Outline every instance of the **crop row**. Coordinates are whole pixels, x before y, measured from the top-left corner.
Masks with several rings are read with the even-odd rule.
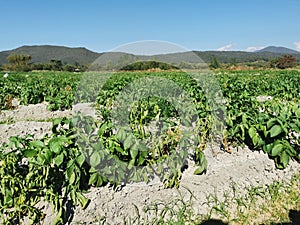
[[[102,186],[109,183],[117,188],[124,183],[142,181],[147,182],[155,176],[159,177],[166,187],[178,186],[186,157],[192,157],[198,166],[194,173],[201,174],[205,172],[207,164],[203,151],[210,141],[216,141],[222,148],[227,149],[231,145],[247,144],[252,150],[262,150],[272,158],[278,168],[285,168],[291,159],[300,160],[299,140],[300,128],[299,88],[300,74],[294,71],[255,71],[230,73],[224,72],[215,75],[216,81],[199,74],[197,81],[193,79],[196,75],[179,72],[137,73],[116,73],[111,76],[104,74],[86,74],[82,75],[42,73],[14,74],[7,79],[1,78],[2,107],[7,107],[7,95],[18,99],[24,104],[48,101],[52,110],[70,108],[74,102],[94,101],[101,120],[81,115],[68,119],[57,119],[53,121],[52,134],[35,141],[31,136],[23,137],[11,137],[9,143],[2,146],[0,152],[0,174],[1,178],[0,209],[3,224],[18,223],[28,215],[34,224],[43,216],[35,206],[41,199],[51,202],[57,214],[54,224],[63,224],[65,220],[65,205],[68,200],[85,208],[89,201],[83,194],[90,186]]]
[[[71,108],[74,100],[74,95],[76,91],[78,84],[80,80],[81,74],[66,73],[60,72],[38,72],[33,72],[29,73],[12,73],[6,78],[0,78],[0,109],[13,109],[15,105],[13,102],[13,99],[17,99],[21,105],[36,104],[44,102],[48,102],[48,109],[52,111],[55,110],[62,110]]]

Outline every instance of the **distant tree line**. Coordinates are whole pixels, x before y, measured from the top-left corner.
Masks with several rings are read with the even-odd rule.
[[[269,63],[273,60],[279,57],[281,57],[285,54],[266,52],[256,52],[228,51],[221,52],[211,51],[201,52],[195,51],[194,53],[201,58],[201,59],[209,64],[211,60],[212,60],[215,56],[218,61],[221,64],[227,65],[232,63],[234,61],[238,64],[243,63],[247,63],[264,62]],[[297,58],[297,62],[300,62],[300,54],[296,55],[292,55]],[[182,60],[183,62],[184,60],[184,54]]]
[[[156,61],[141,61],[137,62],[124,66],[121,70],[131,71],[136,70],[141,70],[158,69],[165,70],[178,69],[178,68],[170,64],[165,63]]]
[[[30,63],[31,59],[30,55],[19,54],[21,55],[16,54],[12,54],[7,57],[7,61],[10,63],[2,65],[2,70],[15,71],[21,71],[26,72],[34,70],[42,70],[63,71],[74,72],[85,71],[87,68],[87,66],[83,65],[78,64],[80,63],[75,62],[75,64],[65,64],[60,60],[53,59],[48,63]]]
[[[233,66],[243,65],[250,66],[258,68],[272,68],[283,69],[292,68],[296,66],[297,66],[297,59],[292,55],[283,55],[282,57],[278,57],[270,61],[263,62],[261,61],[252,62],[244,63],[237,63],[237,59],[235,58],[234,57],[230,63],[226,63],[225,66],[219,63],[216,57],[212,57],[210,61],[209,66],[212,69],[216,69],[224,67],[227,67],[228,65]]]
[[[54,59],[47,63],[31,63],[31,56],[22,54],[13,54],[6,57],[9,63],[2,65],[2,70],[15,71],[24,71],[41,70],[64,71],[73,72],[86,71],[88,67],[85,65],[81,65],[75,61],[75,64],[68,64],[64,63],[60,60]],[[208,65],[212,69],[225,68],[233,68],[239,66],[246,66],[256,68],[276,68],[281,69],[292,68],[297,65],[297,59],[292,55],[284,55],[274,59],[270,61],[265,61],[245,62],[241,63],[237,58],[233,58],[227,63],[219,63],[217,56],[212,56]],[[133,71],[136,70],[145,70],[154,69],[169,70],[181,68],[188,69],[200,69],[204,67],[203,63],[198,64],[196,63],[181,62],[178,67],[173,65],[157,61],[150,60],[148,61],[140,61],[130,64],[123,66],[121,70]],[[103,67],[108,68],[112,67],[111,62],[109,62]]]
[[[81,65],[79,63],[75,62],[75,64],[64,64],[61,60],[57,60],[53,59],[48,63],[36,63],[32,64],[32,70],[44,70],[61,71],[65,71],[72,72],[83,71],[87,70],[87,66]]]

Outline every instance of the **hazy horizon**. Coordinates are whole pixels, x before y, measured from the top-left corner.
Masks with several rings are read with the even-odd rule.
[[[178,53],[183,53],[191,51],[208,52],[213,51],[217,52],[221,52],[220,50],[204,50],[184,49],[178,49],[180,50],[176,51],[173,49],[169,49],[169,50],[164,48],[159,52],[157,52],[157,48],[153,50],[153,53],[145,53],[145,54],[138,52],[134,52],[133,48],[130,48],[130,44],[125,45],[124,44],[125,48],[121,48],[119,47],[115,49],[110,50],[106,52],[100,52],[94,51],[84,46],[73,46],[57,45],[47,44],[44,44],[40,45],[25,45],[17,47],[13,49],[9,49],[1,50],[0,52],[9,51],[24,47],[40,47],[45,46],[58,47],[75,48],[73,49],[80,48],[84,48],[95,53],[105,53],[112,52],[119,53],[117,52],[123,53],[127,53],[127,54],[151,56],[167,54]],[[226,50],[222,52],[240,52],[239,51],[243,52],[247,52],[252,53],[250,52],[255,52],[257,51],[241,50]],[[286,46],[273,46],[269,45],[271,46],[265,46],[265,48],[268,47],[281,47],[297,51],[300,53],[298,50],[285,47]],[[138,43],[144,43],[142,41]],[[136,50],[139,51],[140,49]]]

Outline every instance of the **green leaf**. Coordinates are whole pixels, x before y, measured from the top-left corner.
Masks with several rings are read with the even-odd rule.
[[[98,179],[98,174],[96,173],[94,173],[90,176],[88,185],[91,185],[96,183]]]
[[[72,159],[68,161],[67,164],[67,168],[70,169],[70,167],[73,171],[74,167],[74,161],[76,160]]]
[[[195,175],[201,175],[206,172],[207,167],[203,164],[204,165],[199,166],[194,172]]]
[[[294,109],[296,117],[300,118],[300,108],[296,106],[295,107]]]
[[[109,127],[106,121],[105,123],[103,123],[100,127],[98,131],[98,134],[101,138],[103,136],[106,131]]]
[[[85,130],[87,134],[91,134],[94,130],[93,131],[93,126],[91,124],[88,124],[85,126]]]
[[[102,142],[98,141],[95,143],[91,144],[91,146],[94,151],[103,150],[104,148],[104,146]]]
[[[197,154],[196,164],[200,166],[194,171],[195,176],[196,175],[200,175],[206,172],[207,166],[207,159],[206,159],[204,154],[203,152],[199,152],[199,154]]]
[[[143,144],[140,144],[139,156],[138,160],[137,164],[138,162],[138,165],[142,165],[145,161],[145,160],[148,155],[148,151],[147,147]]]
[[[242,122],[244,125],[248,124],[248,120],[247,115],[248,114],[244,113],[242,115]]]
[[[71,185],[75,182],[76,178],[76,174],[73,172],[69,178],[69,184]]]
[[[52,160],[51,161],[52,157],[52,153],[50,149],[46,149],[44,156],[45,160],[45,163],[50,163]]]
[[[74,205],[78,204],[77,203],[76,194],[75,190],[71,190],[70,193],[71,200],[72,200]]]
[[[99,187],[103,186],[103,185],[106,181],[105,180],[102,176],[98,175],[97,181],[94,185],[97,187]]]
[[[242,133],[241,138],[243,141],[245,138],[245,134],[244,125],[239,125],[240,128]]]
[[[93,167],[97,167],[100,163],[100,161],[101,157],[99,153],[100,152],[94,151],[90,158],[90,165]]]
[[[117,139],[121,142],[125,141],[126,137],[126,133],[124,129],[119,129],[116,135]]]
[[[196,164],[197,165],[201,165],[205,163],[206,161],[206,159],[204,154],[201,150],[201,152],[197,152],[196,155],[196,160],[195,158]]]
[[[283,149],[283,145],[279,143],[277,144],[275,144],[272,149],[271,156],[277,156],[281,153]]]
[[[253,139],[253,137],[257,136],[256,135],[256,129],[252,126],[251,126],[248,131],[249,136]]]
[[[270,136],[272,137],[276,137],[277,136],[283,131],[280,125],[275,125],[271,128],[270,132]]]
[[[85,160],[85,156],[83,154],[79,154],[81,155],[77,156],[76,161],[78,164],[80,168],[83,164]]]
[[[139,152],[138,143],[136,143],[131,147],[130,152],[130,154],[132,159],[135,160]]]
[[[285,152],[287,151],[283,151],[281,155],[280,156],[280,161],[282,164],[285,169],[289,163],[290,159],[290,156]]]
[[[10,140],[9,147],[10,149],[13,145],[18,148],[20,144],[20,139],[16,136],[11,136],[13,137],[9,137],[9,142]]]
[[[73,173],[74,175],[75,169],[74,163],[69,167],[67,168],[66,175],[69,180],[70,178]]]
[[[140,155],[138,159],[137,163],[140,167],[145,161],[145,157],[141,155]]]
[[[5,191],[4,201],[4,205],[8,205],[8,206],[12,204],[10,203],[13,203],[12,193],[11,190],[7,189]]]
[[[273,143],[265,145],[263,147],[264,152],[269,154],[271,152],[273,145]]]
[[[256,146],[259,144],[261,143],[259,143],[261,139],[260,140],[259,136],[255,135],[257,136],[252,137],[252,141],[255,147]]]
[[[61,145],[62,143],[63,145],[63,143],[68,141],[68,137],[67,137],[64,135],[63,135],[58,138],[58,139]]]
[[[115,146],[116,151],[122,154],[123,155],[128,155],[128,152],[124,151],[120,146]]]
[[[62,153],[60,154],[54,158],[54,162],[58,167],[63,163],[64,159],[64,154]]]
[[[83,209],[85,209],[87,206],[90,200],[84,196],[79,192],[76,192],[76,196],[79,201],[80,204]]]
[[[268,120],[267,124],[267,128],[269,128],[273,126],[277,121],[277,119],[271,118],[273,119]]]
[[[144,143],[140,142],[139,145],[139,151],[143,152],[143,154],[148,155],[148,149],[146,145]]]
[[[57,154],[59,154],[62,148],[60,141],[59,142],[58,138],[52,138],[49,142],[50,150],[53,152]]]
[[[259,137],[258,138],[258,144],[257,142],[258,146],[265,146],[265,140],[263,138]]]
[[[23,152],[24,157],[28,157],[28,158],[36,156],[38,152],[36,150],[32,149],[28,149]]]
[[[226,118],[226,122],[229,127],[233,127],[233,122],[231,118]]]
[[[53,126],[58,125],[62,122],[62,118],[57,118],[53,120],[52,125]]]
[[[89,173],[97,173],[99,171],[93,167],[92,167],[89,169]]]
[[[129,149],[132,145],[134,141],[132,135],[129,135],[125,140],[123,144],[125,149]]]
[[[35,141],[31,141],[30,144],[32,147],[39,148],[43,148],[44,147],[44,143],[41,141],[37,140]]]

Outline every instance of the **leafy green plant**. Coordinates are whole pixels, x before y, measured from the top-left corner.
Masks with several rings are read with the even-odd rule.
[[[61,110],[71,108],[76,94],[76,101],[96,101],[100,119],[78,115],[68,119],[57,119],[53,121],[52,134],[35,141],[30,135],[23,138],[11,137],[9,143],[2,146],[0,150],[0,174],[1,178],[0,201],[0,217],[3,224],[20,224],[25,217],[29,217],[32,223],[36,223],[44,215],[35,205],[42,200],[50,202],[57,214],[54,224],[65,224],[65,206],[68,201],[85,208],[89,201],[83,194],[91,186],[102,186],[109,183],[116,188],[124,182],[148,181],[155,176],[159,177],[166,187],[178,187],[188,151],[179,151],[180,148],[191,151],[197,166],[195,174],[204,174],[208,165],[203,152],[213,135],[212,129],[213,119],[209,99],[215,96],[206,96],[204,90],[214,86],[204,79],[198,83],[190,76],[181,72],[162,72],[150,73],[142,72],[128,73],[122,72],[110,77],[99,92],[99,84],[87,85],[96,75],[99,79],[106,74],[94,74],[91,80],[83,81],[82,85],[89,88],[78,88],[80,77],[66,73],[47,73],[13,74],[7,79],[0,78],[0,109],[10,108],[6,96],[10,96],[10,100],[17,97],[22,104],[34,104],[47,101],[49,110]],[[274,160],[277,167],[281,169],[285,168],[291,159],[300,160],[299,140],[300,126],[299,94],[298,87],[300,86],[299,71],[268,71],[228,72],[224,71],[217,75],[226,101],[226,127],[223,148],[228,144],[245,144],[254,150],[262,150]],[[129,126],[115,126],[111,118],[116,110],[116,106],[119,100],[127,100],[126,95],[119,95],[133,81],[150,76],[161,77],[173,82],[186,92],[196,109],[196,113],[189,118],[194,124],[180,116],[174,102],[169,101],[158,95],[141,98],[131,103],[129,114],[116,113],[115,117],[128,122]],[[196,143],[191,144],[185,132],[180,128],[184,126],[195,126]],[[144,88],[132,88],[133,93],[141,95],[145,92]],[[273,97],[263,102],[257,100],[256,96],[269,96]],[[182,96],[178,95],[176,100],[183,100]],[[187,116],[191,109],[187,108]]]
[[[223,86],[223,91],[227,98],[227,116],[226,120],[227,126],[226,136],[232,142],[242,143],[247,144],[251,149],[262,150],[274,159],[276,166],[281,169],[285,168],[288,164],[291,158],[300,159],[299,140],[300,126],[299,122],[300,110],[297,90],[296,86],[300,85],[299,80],[299,74],[295,72],[278,72],[271,75],[263,73],[254,77],[246,76],[242,76],[242,74],[232,75],[229,79]],[[254,97],[258,95],[272,95],[273,98],[262,102],[256,101],[258,100]],[[236,89],[243,89],[242,94]],[[233,82],[231,79],[235,79]]]
[[[0,78],[0,109],[11,109],[13,108],[11,104],[12,99],[18,99],[20,103],[24,105],[41,103],[45,101],[49,103],[48,109],[53,111],[58,110],[70,109],[74,101],[74,95],[81,77],[81,74],[77,74],[62,72],[55,72],[57,73],[49,72],[40,72],[38,73],[34,72],[29,73],[11,73],[8,79]],[[11,100],[7,99],[9,95]]]
[[[42,199],[51,203],[54,209],[58,214],[53,224],[63,224],[65,221],[65,202],[70,199],[75,205],[79,203],[83,208],[87,206],[89,200],[82,195],[82,190],[86,190],[88,187],[87,181],[89,178],[88,174],[89,166],[85,161],[84,155],[78,149],[75,145],[74,139],[75,137],[72,129],[68,128],[63,128],[63,126],[72,126],[71,120],[65,119],[56,119],[53,124],[53,135],[49,137],[47,136],[40,140],[33,140],[31,136],[27,136],[24,138],[12,137],[9,144],[4,144],[1,149],[0,159],[1,165],[0,173],[2,178],[1,183],[1,197],[0,208],[2,221],[4,224],[21,223],[25,216],[29,216],[32,223],[36,223],[41,216],[41,211],[34,205]]]

